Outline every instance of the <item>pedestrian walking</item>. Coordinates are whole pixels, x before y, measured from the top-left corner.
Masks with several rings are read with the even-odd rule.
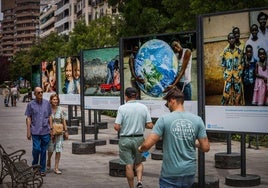
[[[9,86],[5,86],[7,87],[3,89],[2,93],[4,97],[4,103],[5,107],[8,107],[9,106],[9,102],[10,94]]]
[[[196,147],[203,152],[208,152],[210,149],[210,145],[208,140],[204,123],[200,117],[184,110],[184,96],[181,90],[176,87],[174,87],[162,98],[167,101],[166,105],[169,109],[171,113],[164,115],[158,119],[153,128],[152,132],[145,140],[138,149],[141,152],[147,151],[162,138],[163,142],[163,160],[161,173],[159,181],[160,188],[190,188],[194,184],[196,169]]]
[[[120,137],[119,142],[119,148],[120,164],[126,165],[126,175],[129,187],[134,188],[134,168],[137,175],[137,188],[142,188],[143,162],[142,164],[143,158],[142,154],[138,152],[138,148],[140,144],[144,141],[144,135],[145,127],[149,128],[153,127],[152,121],[147,107],[144,104],[140,103],[136,100],[138,92],[135,88],[130,87],[125,90],[125,97],[126,103],[120,106],[118,110],[115,122],[114,129],[119,132]]]
[[[48,152],[47,166],[47,170],[50,170],[51,166],[51,158],[53,154],[54,150],[55,152],[55,160],[54,173],[57,174],[62,174],[62,173],[59,169],[59,164],[61,156],[61,153],[63,149],[63,144],[64,138],[67,139],[68,139],[68,134],[66,122],[64,115],[65,117],[63,109],[59,106],[60,102],[59,96],[55,93],[50,96],[50,101],[52,108],[52,118],[53,126],[55,125],[53,124],[61,125],[63,131],[58,133],[59,134],[53,134],[51,139],[49,143]]]
[[[42,176],[45,176],[46,168],[46,153],[47,149],[50,139],[50,134],[52,134],[52,116],[51,118],[52,111],[51,106],[48,100],[44,99],[43,98],[43,91],[41,87],[36,87],[34,90],[35,99],[28,103],[25,111],[27,130],[27,138],[28,140],[32,140],[32,154],[33,158],[32,165],[39,164],[41,165],[41,172],[40,172]]]
[[[18,96],[18,91],[17,87],[13,84],[11,86],[11,103],[12,107],[16,107]]]

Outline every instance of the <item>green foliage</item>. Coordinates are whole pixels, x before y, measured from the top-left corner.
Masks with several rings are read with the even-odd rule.
[[[266,147],[268,147],[268,135],[260,135],[259,138],[259,145]]]
[[[125,20],[125,24],[122,28],[122,36],[128,36],[149,34],[158,33],[166,33],[186,31],[196,30],[196,24],[197,16],[201,14],[213,13],[227,11],[239,10],[253,8],[263,7],[268,4],[268,0],[254,0],[256,1],[248,0],[217,0],[216,2],[211,0],[162,0],[158,1],[152,0],[108,0],[108,3],[114,7],[118,3],[119,10],[122,14]]]
[[[18,80],[21,76],[25,78],[26,79],[30,80],[31,70],[31,62],[32,62],[30,57],[28,56],[26,51],[18,51],[14,57],[13,56],[12,63],[10,65],[11,72],[10,70],[12,80]]]
[[[20,88],[19,93],[22,94],[28,93],[28,88]]]
[[[103,110],[105,111],[101,111],[102,116],[103,115],[106,115],[112,117],[116,117],[117,113],[117,111],[113,110]]]
[[[79,21],[74,29],[70,34],[70,40],[69,45],[72,54],[77,54],[83,49],[98,48],[110,46],[118,46],[118,39],[119,39],[117,35],[118,32],[116,28],[117,25],[119,20],[117,17],[113,17],[113,18],[106,16],[103,17],[97,20],[93,21],[87,27],[84,21]]]

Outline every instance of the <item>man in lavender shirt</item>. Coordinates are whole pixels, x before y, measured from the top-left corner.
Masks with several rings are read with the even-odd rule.
[[[36,87],[34,90],[35,99],[28,103],[25,113],[26,117],[27,132],[27,139],[30,140],[32,139],[32,154],[33,158],[32,165],[36,164],[40,164],[41,166],[41,175],[45,177],[46,165],[46,151],[50,140],[50,136],[52,128],[52,116],[51,118],[52,111],[50,103],[45,99],[43,99],[43,91],[41,87]],[[40,161],[39,163],[39,159],[40,157]]]

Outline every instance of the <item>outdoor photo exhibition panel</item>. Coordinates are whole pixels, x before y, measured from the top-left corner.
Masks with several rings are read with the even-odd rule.
[[[57,61],[44,61],[42,62],[41,63],[41,87],[43,90],[43,98],[49,100],[51,94],[56,92],[57,88],[56,70],[57,69],[56,62]]]
[[[185,109],[197,115],[197,73],[196,40],[196,32],[188,32],[186,33],[163,34],[155,35],[137,36],[125,38],[121,38],[120,43],[120,65],[122,73],[122,79],[123,81],[121,91],[121,103],[124,103],[124,89],[128,87],[135,87],[138,91],[138,97],[149,109],[151,116],[157,118],[170,111],[165,106],[165,101],[161,100],[165,94],[168,87],[173,84],[175,85],[176,78],[178,78],[181,67],[182,61],[178,59],[177,53],[172,49],[172,43],[175,41],[179,42],[184,49],[188,48],[191,52],[191,55],[189,63],[187,67],[189,83],[182,79],[176,84],[181,84],[182,88],[191,92],[191,99],[185,101]]]
[[[108,110],[117,110],[120,105],[120,90],[121,86],[120,81],[120,74],[119,51],[119,47],[111,47],[109,48],[103,48],[83,50],[82,55],[84,71],[84,103],[85,109]]]
[[[32,65],[31,68],[31,90],[34,91],[34,88],[38,86],[40,86],[41,80],[40,73],[40,69],[41,71],[40,65]]]
[[[257,54],[262,51],[262,53],[268,52],[268,32],[266,28],[265,39],[260,29],[260,24],[257,19],[262,17],[262,12],[268,14],[268,9],[259,10],[255,9],[254,10],[205,15],[200,16],[201,34],[201,51],[204,75],[205,94],[205,120],[207,130],[215,131],[234,132],[243,132],[268,133],[268,92],[267,83],[263,78],[268,76],[267,58],[264,62]],[[257,36],[258,40],[254,40],[250,28],[254,28],[258,32]],[[261,78],[256,77],[255,71],[260,75],[261,73]],[[246,46],[250,44],[253,47]]]
[[[72,105],[80,105],[80,61],[78,56],[71,56],[69,57],[58,57],[56,61],[57,61],[57,91],[59,95],[61,104]]]

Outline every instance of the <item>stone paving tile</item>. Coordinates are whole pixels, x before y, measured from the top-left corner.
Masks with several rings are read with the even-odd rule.
[[[120,158],[118,156],[118,145],[109,144],[109,140],[117,138],[117,133],[114,131],[113,126],[114,119],[106,116],[101,116],[102,122],[108,122],[108,129],[99,129],[98,139],[106,140],[108,144],[100,146],[96,146],[96,154],[72,154],[72,142],[82,142],[81,127],[79,127],[78,135],[70,135],[70,139],[64,142],[64,148],[60,162],[61,175],[55,175],[51,169],[44,178],[44,183],[42,187],[46,188],[55,187],[62,188],[60,187],[69,188],[75,187],[78,188],[98,188],[109,187],[113,188],[118,187],[128,187],[127,182],[125,177],[114,177],[109,175],[109,161]],[[14,151],[20,149],[25,149],[26,153],[25,157],[31,164],[31,141],[26,140],[26,129],[24,112],[27,104],[20,101],[17,103],[17,107],[4,107],[3,96],[0,94],[0,143],[5,147],[7,151]],[[261,185],[255,187],[264,188],[268,187],[268,148],[260,147],[259,150],[251,149],[246,149],[246,174],[253,174],[261,176]],[[205,172],[206,176],[219,179],[219,188],[227,188],[232,186],[225,185],[225,177],[229,175],[241,174],[241,169],[219,169],[214,167],[214,154],[221,152],[226,152],[227,148],[226,143],[222,142],[211,142],[211,151],[205,155]],[[152,160],[149,156],[144,164],[144,173],[143,182],[145,188],[153,188],[158,187],[158,177],[160,172],[162,160]],[[236,152],[240,153],[240,142],[232,142],[232,152]],[[1,185],[0,183],[0,188],[4,188],[11,187],[10,179],[8,176]],[[90,139],[94,139],[94,134],[86,134],[85,136],[86,140]],[[86,111],[85,125],[88,125],[88,112]],[[146,130],[145,135],[149,134],[150,130]],[[153,147],[150,152],[154,151]],[[54,157],[52,163],[54,165]]]

